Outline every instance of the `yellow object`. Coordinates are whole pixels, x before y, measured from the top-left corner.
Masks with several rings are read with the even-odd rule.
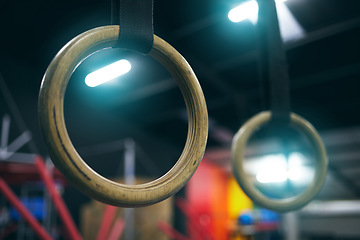
[[[244,211],[253,209],[253,204],[252,202],[242,190],[239,186],[237,182],[234,177],[231,177],[228,182],[228,208],[229,216],[231,220],[236,220],[240,214],[240,213]]]
[[[248,239],[247,237],[242,235],[237,227],[237,219],[242,212],[247,211],[253,209],[253,203],[251,200],[243,191],[239,186],[235,178],[231,177],[228,181],[228,215],[231,221],[234,226],[233,232],[230,237],[231,240],[244,240]]]

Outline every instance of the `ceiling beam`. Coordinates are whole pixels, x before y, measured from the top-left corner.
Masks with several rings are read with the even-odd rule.
[[[302,38],[295,41],[288,42],[284,43],[285,50],[291,50],[329,37],[360,27],[360,18],[356,18],[351,20],[336,24],[316,30],[308,33]],[[258,50],[253,50],[238,56],[224,60],[218,62],[212,65],[211,68],[217,71],[225,71],[229,69],[243,65],[253,61],[257,61],[258,55]]]
[[[360,197],[360,186],[355,183],[350,177],[348,177],[340,171],[339,170],[339,169],[331,164],[330,163],[328,167],[331,172],[343,185],[344,186],[349,189],[358,197]]]

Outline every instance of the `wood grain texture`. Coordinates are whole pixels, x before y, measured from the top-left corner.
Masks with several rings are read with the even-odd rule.
[[[189,122],[187,140],[182,154],[172,169],[163,176],[151,182],[139,185],[126,185],[114,182],[101,176],[89,167],[78,154],[69,137],[65,125],[63,108],[65,91],[71,75],[77,66],[87,57],[91,54],[102,49],[112,47],[116,45],[120,27],[115,25],[96,28],[79,35],[66,44],[57,54],[50,64],[46,71],[41,84],[38,107],[39,120],[43,136],[51,158],[56,166],[72,184],[92,198],[108,204],[124,207],[136,207],[150,205],[166,199],[181,189],[195,172],[203,156],[206,146],[208,131],[208,119],[205,99],[197,78],[186,60],[170,45],[155,35],[153,49],[148,55],[156,60],[166,67],[176,80],[185,100]]]
[[[271,111],[265,111],[260,113],[259,113],[247,121],[239,130],[234,137],[232,145],[232,162],[234,174],[240,186],[247,195],[258,205],[275,211],[282,212],[292,211],[301,208],[314,198],[321,188],[324,182],[326,176],[328,161],[326,150],[324,145],[316,129],[307,121],[298,115],[293,113],[290,114],[291,126],[297,129],[304,134],[309,141],[314,150],[316,162],[315,167],[315,176],[311,184],[300,195],[291,198],[278,200],[269,198],[264,195],[251,184],[247,178],[244,169],[244,155],[247,142],[253,133],[263,125],[271,120]]]

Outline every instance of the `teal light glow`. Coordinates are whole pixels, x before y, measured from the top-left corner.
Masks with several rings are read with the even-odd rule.
[[[257,3],[255,0],[251,0],[243,3],[234,8],[230,10],[228,14],[228,18],[233,22],[239,22],[248,19],[252,20],[253,18],[257,19],[258,11],[259,8]]]
[[[257,21],[258,15],[258,11],[259,9],[258,4],[255,0],[251,0],[245,2],[230,10],[228,14],[228,18],[233,22],[240,22],[247,19],[254,23],[255,22]],[[276,4],[284,2],[288,0],[275,0]]]
[[[301,153],[295,152],[290,154],[288,162],[286,161],[286,157],[282,154],[278,154],[270,155],[266,156],[261,159],[261,167],[256,174],[256,178],[258,182],[263,183],[277,183],[284,182],[288,180],[296,182],[301,184],[305,184],[312,180],[312,172],[310,167],[303,165],[306,161],[305,157]]]
[[[131,65],[129,61],[123,59],[113,63],[107,66],[97,70],[87,75],[85,79],[85,83],[90,87],[95,87],[118,77],[125,74],[131,70]]]

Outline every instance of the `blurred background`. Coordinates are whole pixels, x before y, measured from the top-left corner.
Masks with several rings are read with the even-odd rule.
[[[325,183],[317,197],[301,210],[284,214],[275,213],[257,206],[242,192],[232,174],[231,149],[232,138],[244,122],[265,108],[261,82],[259,52],[256,25],[257,10],[255,1],[231,0],[191,0],[154,1],[154,33],[169,43],[180,52],[193,68],[205,95],[209,116],[209,134],[207,148],[199,169],[188,184],[172,198],[154,206],[132,210],[116,209],[94,201],[75,188],[53,167],[42,139],[37,117],[37,102],[42,77],[53,57],[66,43],[79,34],[93,28],[110,24],[111,1],[57,0],[18,1],[0,0],[0,119],[1,123],[0,172],[2,193],[0,197],[0,239],[41,239],[38,233],[20,216],[6,196],[4,188],[9,187],[53,239],[76,239],[77,232],[87,239],[194,239],[360,239],[360,150],[360,93],[360,0],[277,0],[276,5],[282,39],[287,58],[292,111],[304,117],[316,127],[325,143],[329,158],[329,168]],[[175,81],[163,66],[149,57],[133,52],[116,49],[106,49],[90,56],[74,72],[66,90],[64,112],[67,128],[73,144],[89,166],[102,175],[117,181],[125,181],[128,174],[135,174],[137,183],[150,181],[161,176],[171,169],[181,154],[186,140],[188,123],[184,101]],[[245,169],[249,180],[268,197],[280,199],[297,196],[310,184],[314,175],[314,161],[311,146],[297,131],[292,132],[290,139],[283,138],[278,130],[265,127],[253,136],[246,151]],[[95,87],[89,87],[84,80],[92,72],[124,58],[131,64],[122,76]],[[47,189],[50,185],[58,190],[65,207],[59,209]],[[245,6],[245,16],[233,20],[230,10],[240,5]],[[40,172],[51,172],[54,181],[47,185]],[[65,221],[61,212],[67,209],[73,221]],[[131,171],[124,171],[127,160],[134,165]]]

